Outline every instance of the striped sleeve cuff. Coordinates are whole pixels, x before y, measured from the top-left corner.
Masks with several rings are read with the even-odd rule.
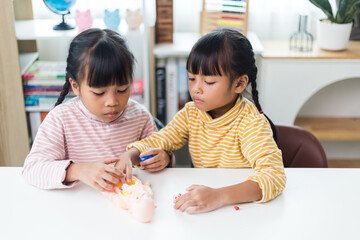
[[[135,141],[137,142],[132,143],[127,146],[127,150],[128,150],[135,147],[136,148],[141,152],[139,153],[141,153],[148,148],[148,146],[140,141]]]
[[[283,190],[285,186],[279,185],[274,185],[271,180],[268,177],[261,174],[256,174],[251,176],[246,180],[250,180],[258,183],[262,191],[262,199],[257,202],[262,203],[267,202],[277,197]]]

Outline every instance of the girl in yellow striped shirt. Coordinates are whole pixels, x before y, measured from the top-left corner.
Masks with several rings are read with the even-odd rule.
[[[218,189],[196,185],[190,186],[185,194],[177,198],[174,202],[174,208],[188,213],[207,212],[226,205],[254,201],[265,202],[275,198],[283,191],[286,181],[282,159],[282,155],[275,142],[270,122],[264,115],[259,104],[256,80],[257,69],[251,44],[240,32],[228,29],[220,29],[207,34],[198,40],[190,52],[187,62],[187,68],[189,75],[189,91],[193,101],[186,104],[168,125],[160,131],[140,141],[130,144],[127,151],[120,158],[117,165],[120,169],[129,169],[129,164],[140,165],[150,171],[157,171],[156,166],[164,165],[165,159],[157,154],[159,148],[168,151],[179,149],[188,141],[193,166],[206,168],[211,167],[232,168],[253,167],[254,173],[246,181]],[[251,91],[254,104],[242,95],[248,84],[251,84]],[[143,156],[153,155],[155,156],[141,163],[138,156]]]

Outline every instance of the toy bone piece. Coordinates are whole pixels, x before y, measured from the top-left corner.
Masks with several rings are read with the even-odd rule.
[[[154,197],[148,181],[144,181],[144,184],[137,178],[133,176],[132,182],[127,184],[123,184],[119,183],[119,187],[115,188],[115,192],[104,192],[114,202],[116,206],[129,211],[138,221],[145,223],[151,222],[153,218],[155,211]]]

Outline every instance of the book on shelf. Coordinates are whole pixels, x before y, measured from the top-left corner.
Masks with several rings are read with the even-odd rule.
[[[23,73],[23,78],[25,81],[37,79],[38,80],[42,80],[65,79],[66,73],[66,62],[60,61],[36,61]]]
[[[35,107],[35,106],[43,109],[47,109],[51,110],[54,106],[59,96],[60,95],[24,95],[25,106],[28,107]],[[64,100],[64,102],[65,102],[73,97],[74,96],[66,96]]]
[[[36,111],[38,112],[29,112],[27,113],[28,117],[28,121],[29,129],[30,132],[31,142],[33,142],[35,138],[37,132],[41,124],[45,118],[48,113],[49,112],[40,112]]]
[[[188,87],[188,73],[186,67],[187,58],[179,58],[178,61],[178,78],[177,82],[178,86],[178,110],[182,109],[189,100],[190,102],[190,99]]]
[[[178,68],[177,63],[177,59],[172,57],[169,57],[166,62],[166,123],[169,123],[176,114],[178,110],[178,85],[177,81],[178,73],[177,75]]]
[[[156,115],[159,120],[163,123],[165,124],[167,122],[166,117],[166,63],[164,59],[158,59],[156,63],[155,78],[156,76],[155,82],[156,80]]]
[[[131,91],[130,95],[131,99],[132,99],[140,103],[144,103],[144,80],[142,79],[134,79],[131,87]]]

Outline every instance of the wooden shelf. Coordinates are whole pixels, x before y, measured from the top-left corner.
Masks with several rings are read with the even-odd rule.
[[[19,54],[20,64],[21,71],[21,75],[23,75],[25,72],[31,65],[39,56],[39,54],[38,52],[35,52],[31,53],[23,53]]]
[[[153,51],[154,55],[157,59],[171,57],[187,57],[196,41],[201,37],[199,33],[191,32],[174,32],[173,43],[169,44],[156,44]],[[263,47],[260,40],[258,39],[257,35],[252,32],[247,32],[247,36],[253,48],[255,55],[262,53]]]
[[[73,39],[79,32],[77,27],[71,30],[59,31],[53,30],[53,26],[59,23],[59,19],[37,19],[33,20],[21,20],[15,21],[16,36],[18,40],[34,40],[45,39],[64,38],[64,39],[68,38]],[[144,30],[143,24],[140,27],[140,31],[129,31],[127,25],[125,21],[120,21],[119,32],[126,36],[135,32],[143,32]],[[104,29],[105,28],[105,24],[103,19],[94,19],[92,27]],[[72,26],[76,26],[74,18],[65,20]]]
[[[298,117],[295,121],[294,125],[299,126],[309,131],[315,135],[319,140],[344,140],[353,141],[360,140],[360,118],[337,118],[315,117]]]
[[[262,55],[263,59],[360,59],[360,43],[357,41],[349,41],[345,50],[341,51],[329,51],[323,50],[318,47],[315,41],[313,45],[313,50],[309,52],[291,51],[289,48],[289,41],[262,41],[264,48]]]

